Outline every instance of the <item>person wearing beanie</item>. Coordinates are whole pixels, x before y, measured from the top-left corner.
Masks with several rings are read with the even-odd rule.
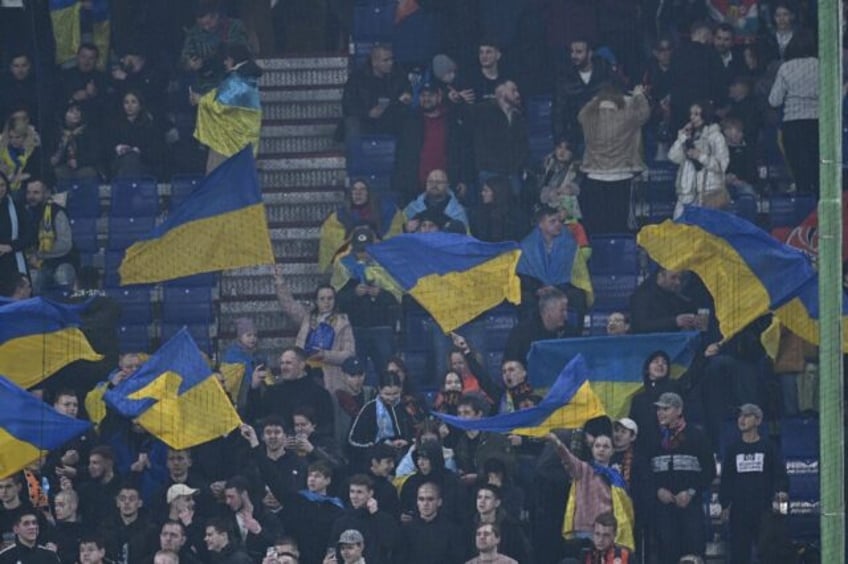
[[[654,403],[662,393],[670,392],[679,393],[680,389],[676,381],[672,380],[670,376],[670,358],[666,352],[659,350],[648,355],[643,365],[643,388],[634,395],[631,402],[628,418],[635,422],[639,430],[634,443],[635,451],[642,455],[647,453],[647,447],[659,431]]]
[[[258,332],[252,319],[245,317],[240,317],[235,320],[236,341],[231,344],[225,351],[222,360],[222,364],[240,364],[244,366],[242,378],[232,392],[238,409],[242,410],[246,407],[247,397],[250,385],[250,377],[258,366],[267,365],[267,360],[264,354],[258,353]]]

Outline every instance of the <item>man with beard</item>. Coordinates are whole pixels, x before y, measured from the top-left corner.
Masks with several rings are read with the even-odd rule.
[[[570,44],[570,64],[558,75],[553,106],[553,119],[554,137],[558,139],[567,138],[576,142],[582,137],[577,119],[580,109],[597,94],[601,86],[611,78],[612,72],[605,60],[594,56],[593,50],[589,41],[585,39],[573,39]]]

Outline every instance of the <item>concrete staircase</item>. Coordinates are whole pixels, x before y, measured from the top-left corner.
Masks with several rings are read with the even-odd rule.
[[[261,82],[263,126],[258,168],[277,263],[285,264],[286,278],[296,297],[308,301],[317,284],[327,281],[327,276],[317,273],[318,235],[320,224],[344,199],[345,161],[342,146],[334,142],[333,134],[341,113],[342,88],[348,76],[348,59],[344,57],[270,59],[258,62],[265,72]],[[237,317],[246,316],[254,320],[260,333],[260,349],[275,356],[282,347],[293,342],[298,328],[286,318],[276,300],[270,267],[258,267],[225,272],[221,280],[218,351],[223,351],[235,337],[233,323]]]

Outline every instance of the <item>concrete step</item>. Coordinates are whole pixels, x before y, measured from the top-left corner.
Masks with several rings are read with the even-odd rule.
[[[322,203],[287,204],[276,204],[266,205],[266,213],[270,224],[315,225],[320,225],[338,206],[334,203]]]
[[[283,57],[268,59],[261,59],[257,60],[257,64],[266,72],[276,71],[299,70],[312,70],[347,69],[349,64],[347,56],[323,56],[321,57]]]
[[[328,123],[326,124],[296,125],[270,125],[262,128],[262,136],[260,144],[260,158],[268,154],[305,153],[311,153],[341,150],[342,146],[334,141],[333,137],[336,125]]]
[[[342,88],[311,88],[307,89],[263,90],[260,93],[263,109],[269,105],[274,104],[284,104],[318,102],[324,102],[341,103],[343,90]]]
[[[339,119],[343,115],[340,101],[305,101],[303,102],[282,102],[266,104],[262,107],[263,120],[320,120]]]
[[[281,170],[277,169],[260,169],[259,176],[262,189],[275,188],[282,188],[291,186],[315,188],[320,187],[337,187],[342,190],[346,177],[346,172],[343,168],[339,169],[325,169],[319,170],[306,168],[306,169]]]
[[[328,87],[337,87],[345,85],[348,75],[347,68],[327,68],[325,69],[270,69],[265,71],[259,82],[260,89],[277,88],[300,88],[305,86]]]

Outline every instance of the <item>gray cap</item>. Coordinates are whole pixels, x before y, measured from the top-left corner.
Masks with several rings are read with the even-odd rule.
[[[675,393],[668,392],[661,394],[657,401],[653,404],[658,407],[662,407],[666,408],[671,407],[682,409],[683,407],[683,401],[681,397]]]
[[[338,544],[364,544],[364,538],[362,534],[358,530],[352,529],[346,529],[340,536],[338,540]]]
[[[762,421],[763,413],[760,407],[755,404],[750,403],[746,403],[739,407],[739,415],[753,415]]]

